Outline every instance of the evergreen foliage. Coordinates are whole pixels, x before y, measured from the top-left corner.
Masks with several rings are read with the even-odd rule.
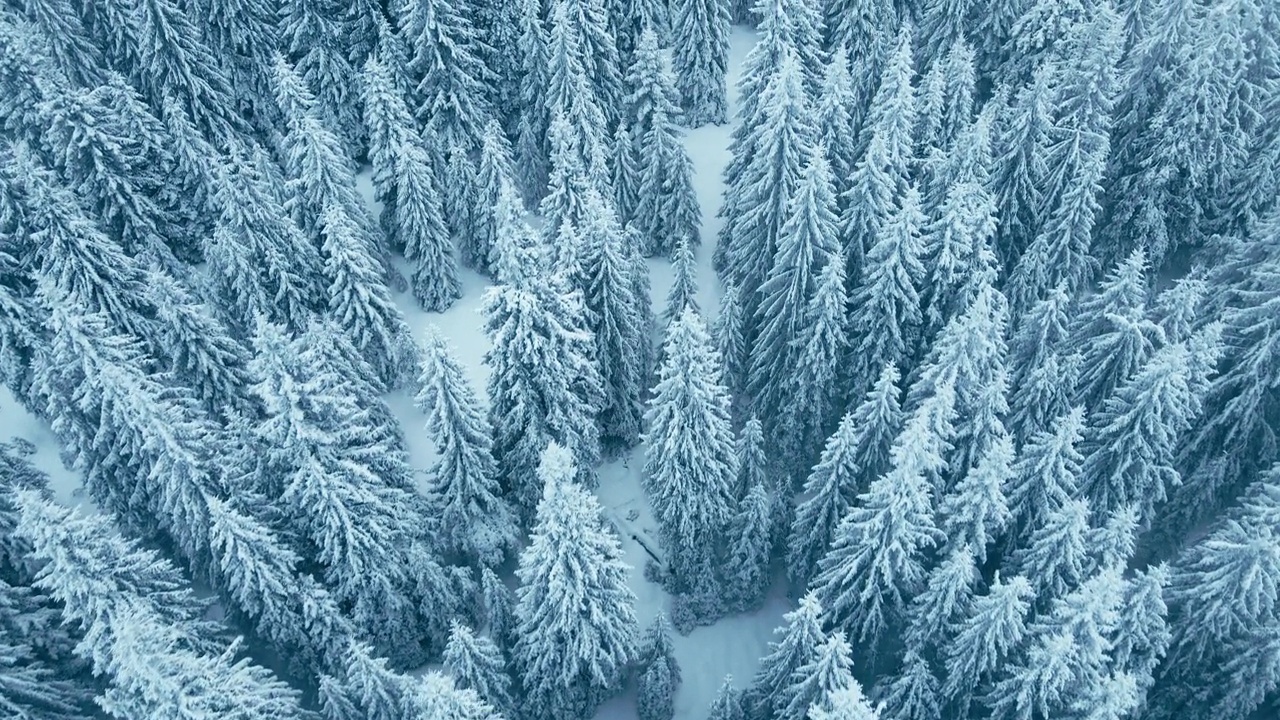
[[[692,128],[706,124],[724,124],[727,118],[726,77],[729,46],[730,13],[727,0],[681,0],[672,14],[672,61],[679,101],[685,122]]]
[[[507,675],[506,662],[497,645],[488,637],[477,635],[465,625],[456,622],[451,626],[449,640],[442,657],[448,673],[453,677],[457,687],[474,691],[480,698],[505,717],[513,717],[515,706],[511,694],[511,678]]]
[[[776,702],[790,686],[792,676],[798,669],[811,661],[817,654],[819,646],[824,642],[826,637],[822,629],[821,618],[823,610],[815,594],[810,593],[801,599],[797,608],[784,615],[785,624],[775,630],[778,640],[769,644],[770,650],[761,660],[759,668],[749,688],[743,693],[742,704],[746,718],[771,717]]]
[[[750,487],[739,503],[736,514],[729,523],[726,590],[732,607],[747,611],[757,609],[762,602],[771,582],[771,560],[773,545],[774,500],[761,482]]]

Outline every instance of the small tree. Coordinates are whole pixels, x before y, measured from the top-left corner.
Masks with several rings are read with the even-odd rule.
[[[475,634],[469,627],[455,621],[451,626],[449,640],[444,652],[443,659],[446,670],[453,677],[458,688],[471,690],[505,717],[513,717],[515,707],[511,695],[511,679],[506,672],[506,661],[497,645],[489,638]]]
[[[731,600],[731,605],[742,611],[754,610],[762,603],[770,583],[770,570],[773,542],[772,524],[774,516],[773,502],[762,482],[751,487],[740,503],[736,515],[730,524],[728,539],[730,549],[726,572],[726,589]]]

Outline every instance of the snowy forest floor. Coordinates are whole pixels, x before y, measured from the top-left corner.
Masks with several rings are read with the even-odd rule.
[[[673,639],[684,680],[675,698],[675,718],[703,718],[725,676],[730,673],[740,689],[748,684],[788,605],[782,584],[777,582],[764,607],[754,613],[732,616]],[[610,519],[619,526],[627,562],[632,566],[631,585],[637,597],[636,616],[643,629],[659,611],[669,611],[669,598],[663,588],[643,577],[648,554],[633,534],[656,538],[656,529],[640,484],[645,451],[642,446],[600,467],[597,494]],[[694,183],[702,215],[701,245],[697,250],[698,304],[707,323],[712,322],[719,303],[720,290],[710,259],[722,221],[715,216],[722,202],[722,172],[730,157],[728,147],[732,125],[706,126],[686,132],[685,142],[694,167]],[[489,369],[481,361],[490,344],[483,333],[479,301],[491,281],[473,272],[463,269],[463,297],[444,313],[426,313],[419,309],[410,293],[400,293],[396,299],[416,334],[434,324],[448,337],[476,390],[483,397]],[[0,387],[0,442],[17,436],[35,445],[34,466],[50,475],[52,491],[59,501],[74,506],[85,504],[81,475],[61,464],[58,442],[48,425],[19,406],[7,388]],[[401,390],[386,398],[407,436],[412,464],[423,479],[435,453],[424,431],[425,417],[414,407],[412,390]],[[737,105],[736,83],[745,57],[757,39],[754,30],[734,26],[731,41],[728,75],[729,117],[734,118]],[[634,683],[599,709],[595,720],[630,720],[636,717]],[[660,314],[673,278],[668,261],[654,258],[649,263],[655,314]],[[360,176],[360,190],[372,205],[372,188],[367,175]]]

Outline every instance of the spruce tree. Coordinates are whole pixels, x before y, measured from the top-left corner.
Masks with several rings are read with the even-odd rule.
[[[420,308],[432,312],[441,312],[448,309],[462,294],[452,241],[440,202],[439,184],[427,152],[415,138],[405,138],[395,148],[397,180],[394,228],[396,237],[403,248],[405,256],[413,265],[411,288]]]
[[[581,51],[586,72],[590,85],[589,92],[598,104],[607,123],[598,127],[605,132],[615,126],[621,116],[622,108],[623,85],[618,52],[614,37],[609,28],[608,13],[604,0],[552,0],[550,15],[554,19],[562,11],[569,23],[566,29],[572,41]]]
[[[576,227],[581,226],[585,218],[582,206],[587,192],[592,185],[580,152],[581,146],[564,116],[557,110],[553,110],[549,128],[551,169],[549,182],[538,209],[545,221],[543,236],[549,245],[554,245],[565,224],[569,223]],[[558,251],[566,251],[563,246]]]
[[[684,120],[689,127],[698,127],[705,124],[724,124],[727,119],[726,77],[728,57],[730,20],[727,0],[682,0],[676,8],[672,18],[672,64]]]
[[[462,366],[437,330],[429,327],[419,352],[421,368],[416,404],[428,416],[428,428],[438,457],[431,470],[430,497],[437,507],[440,526],[446,534],[448,547],[477,559],[487,567],[500,564],[507,550],[515,548],[516,520],[506,502],[498,497],[497,469],[492,456],[492,430],[477,395],[464,375]]]
[[[1072,298],[1064,283],[1056,286],[1019,318],[1009,341],[1009,364],[1013,373],[1010,379],[1015,387],[1022,385],[1026,378],[1045,363],[1050,355],[1065,352],[1064,342],[1068,339],[1072,325]]]
[[[769,460],[767,456],[762,424],[756,415],[752,414],[742,425],[735,440],[735,453],[738,469],[734,491],[735,499],[741,499],[757,483],[766,483],[770,480],[769,473]]]
[[[924,279],[924,269],[921,260],[923,250],[920,232],[923,219],[918,192],[912,187],[901,198],[896,209],[868,254],[866,271],[858,290],[853,295],[854,339],[850,362],[854,379],[853,392],[860,393],[877,371],[888,365],[897,365],[909,359],[916,346],[916,334],[922,322],[919,288]]]
[[[543,455],[539,470],[544,486],[529,546],[522,552],[517,575],[521,583],[517,595],[515,660],[522,673],[528,716],[535,718],[589,718],[598,704],[618,689],[624,668],[636,657],[638,634],[634,612],[635,598],[627,583],[630,570],[623,561],[619,538],[605,526],[597,500],[573,481],[577,472],[571,452],[551,443]]]
[[[1004,581],[998,575],[987,593],[975,598],[971,612],[961,620],[957,633],[943,648],[946,672],[941,694],[949,701],[957,703],[966,713],[970,701],[980,682],[990,677],[993,672],[1001,668],[1009,656],[1019,648],[1027,634],[1027,618],[1034,594],[1028,581],[1019,575]]]
[[[820,460],[806,480],[802,492],[805,500],[798,505],[790,530],[787,552],[788,576],[794,587],[806,587],[817,563],[831,543],[836,527],[852,505],[858,494],[862,468],[857,463],[860,449],[859,434],[862,429],[853,413],[844,416],[835,432],[827,441]]]
[[[771,70],[760,96],[761,120],[743,145],[751,148],[739,178],[730,183],[732,206],[726,206],[728,235],[722,235],[727,279],[739,288],[749,320],[748,338],[754,336],[758,290],[764,282],[778,247],[789,204],[801,182],[802,164],[811,153],[813,131],[810,105],[798,59],[791,51],[784,51],[776,68]]]
[[[958,41],[962,40],[970,20],[969,16],[973,9],[973,0],[930,0],[919,11],[921,16],[920,41],[926,61],[941,61],[948,48]]]
[[[907,720],[925,720],[940,717],[942,713],[939,682],[927,659],[913,648],[905,652],[902,663],[902,670],[888,682],[884,692],[884,699],[881,708],[885,716]],[[826,720],[819,716],[814,720]]]
[[[508,654],[515,645],[514,601],[512,592],[490,567],[486,567],[481,570],[480,590],[487,633]]]
[[[476,32],[471,15],[447,0],[411,0],[396,8],[399,33],[411,55],[407,70],[417,103],[413,113],[424,128],[424,135],[442,150],[447,148],[478,149],[485,125],[493,117],[486,88],[494,82],[492,70],[485,65],[483,40]]]
[[[821,704],[830,695],[856,683],[852,675],[851,648],[843,633],[835,632],[818,647],[812,659],[794,671],[789,684],[774,700],[775,717],[787,720],[803,720],[809,716],[809,710],[812,706]]]
[[[603,184],[607,169],[604,164],[609,155],[604,146],[609,132],[603,100],[593,89],[593,82],[590,68],[591,60],[579,31],[581,26],[573,11],[579,0],[557,0],[550,6],[547,54],[547,84],[541,91],[545,96],[548,122],[558,114],[562,116],[570,129],[570,137],[579,154],[581,164],[595,182]],[[600,0],[584,0],[588,5]]]
[[[763,418],[771,418],[769,433],[776,438],[782,416],[793,399],[787,392],[793,388],[788,378],[798,364],[804,350],[802,333],[813,319],[806,315],[817,287],[819,273],[838,256],[836,232],[835,202],[830,171],[823,147],[815,146],[809,156],[793,198],[789,201],[788,217],[780,232],[779,240],[767,278],[760,288],[755,320],[758,335],[753,345],[748,379],[755,410]]]
[[[1079,490],[1081,469],[1084,459],[1078,449],[1083,435],[1084,419],[1083,409],[1073,408],[1027,440],[1013,466],[1011,480],[1006,491],[1007,502],[1011,513],[1010,540],[1019,545],[1028,538],[1034,529],[1046,525],[1050,517],[1076,496]]]
[[[715,698],[712,702],[708,713],[707,720],[744,720],[744,715],[740,693],[733,685],[731,674],[726,676]]]
[[[909,621],[904,639],[909,652],[921,653],[944,646],[957,631],[960,621],[968,616],[972,609],[975,593],[981,577],[975,556],[970,547],[962,543],[954,543],[954,548],[929,574],[925,589],[914,599],[909,611]],[[904,661],[904,670],[916,672]]]
[[[883,228],[891,224],[895,206],[908,191],[909,171],[914,145],[912,137],[916,121],[916,107],[912,85],[912,32],[909,24],[904,24],[898,35],[896,48],[883,70],[878,88],[871,102],[860,138],[861,158],[856,166],[848,189],[842,200],[841,235],[851,278],[860,279],[869,274],[871,269],[864,271],[863,264],[868,254],[884,235]]]
[[[1049,601],[1063,596],[1077,588],[1084,578],[1088,563],[1088,552],[1090,505],[1084,500],[1073,499],[1065,502],[1045,518],[1043,524],[1033,529],[1027,542],[1014,553],[1011,559],[1013,567],[1030,580],[1040,606],[1045,606]]]
[[[92,88],[102,84],[105,65],[102,53],[88,33],[84,23],[76,10],[67,0],[33,0],[24,4],[23,12],[34,28],[38,28],[50,57],[74,83],[82,87]]]
[[[613,191],[613,198],[620,222],[625,226],[635,220],[639,197],[641,158],[637,143],[627,122],[621,122],[615,132],[610,160],[610,178]]]
[[[673,275],[672,284],[668,292],[662,318],[668,325],[676,320],[688,309],[697,313],[701,312],[697,301],[696,260],[693,247],[687,241],[680,241],[676,246],[672,265]]]
[[[997,246],[1000,257],[1005,267],[1013,267],[1026,248],[1039,234],[1044,218],[1046,197],[1043,183],[1049,172],[1049,153],[1054,125],[1052,111],[1055,95],[1051,82],[1053,67],[1046,65],[1036,71],[1033,82],[1022,89],[1005,111],[1002,123],[1003,128],[997,137],[992,183],[1001,220],[997,232]]]
[[[1077,319],[1071,338],[1081,349],[1084,364],[1076,395],[1077,402],[1092,407],[1100,405],[1119,387],[1131,378],[1152,356],[1157,346],[1164,341],[1161,330],[1149,317],[1146,254],[1137,250],[1103,279],[1097,294],[1080,302],[1077,309]]]
[[[646,453],[644,488],[659,525],[675,589],[683,590],[696,584],[693,573],[710,560],[710,554],[718,545],[729,519],[737,464],[729,413],[729,396],[723,385],[721,363],[702,322],[694,310],[688,309],[669,326],[663,350],[664,359],[647,413]]]
[[[774,502],[763,483],[757,483],[748,489],[747,493],[738,504],[737,510],[729,525],[727,539],[729,550],[726,574],[726,589],[731,606],[741,611],[750,611],[758,608],[763,601],[771,580],[770,570],[773,542]]]
[[[816,99],[817,142],[826,148],[828,162],[831,168],[836,198],[843,200],[858,159],[859,150],[856,119],[860,121],[865,106],[857,91],[850,66],[850,54],[847,48],[839,47],[832,52],[830,61],[826,65],[821,90]]]
[[[1012,518],[1005,495],[1005,490],[1013,478],[1014,444],[1011,437],[1003,435],[996,440],[958,483],[952,493],[943,498],[939,512],[943,518],[942,527],[954,547],[966,545],[981,565],[986,562],[988,548],[1003,534]]]
[[[515,707],[511,694],[511,679],[507,673],[505,660],[499,648],[490,638],[475,634],[472,629],[455,621],[451,626],[449,639],[443,655],[443,660],[446,670],[453,678],[458,688],[472,690],[484,701],[505,717],[513,717]]]
[[[797,607],[783,616],[785,624],[774,631],[780,639],[770,643],[768,653],[761,659],[759,668],[749,688],[742,694],[742,705],[747,718],[772,717],[775,702],[790,685],[792,675],[816,656],[818,648],[826,638],[821,625],[822,608],[814,593],[809,593],[801,599]]]
[[[891,470],[872,482],[837,527],[831,548],[819,563],[819,572],[811,583],[824,607],[824,617],[830,626],[845,629],[875,647],[883,640],[885,632],[901,620],[911,598],[924,587],[926,555],[944,540],[935,523],[930,478],[944,462],[940,456],[947,442],[934,425],[934,413],[949,416],[950,397],[945,387],[914,414],[894,444]]]
[[[639,667],[648,668],[656,664],[664,665],[673,684],[677,686],[681,683],[682,675],[675,653],[672,637],[672,626],[665,612],[659,611],[646,629],[640,645],[636,660]]]
[[[874,73],[890,50],[887,34],[899,23],[899,8],[890,0],[837,0],[832,2],[824,3],[825,17],[824,29],[825,47],[834,52],[836,48],[846,48],[851,57],[864,58]]]
[[[518,187],[527,202],[535,202],[540,199],[547,185],[548,165],[548,147],[546,142],[549,117],[546,89],[548,85],[548,42],[547,31],[541,12],[542,0],[518,0],[519,35],[515,47],[520,66],[519,111],[516,132],[515,149]]]
[[[321,113],[332,131],[340,137],[346,158],[357,157],[361,143],[362,128],[355,99],[357,92],[356,67],[351,64],[347,45],[353,40],[343,22],[341,6],[336,3],[325,3],[314,0],[289,0],[281,3],[279,23],[280,42],[298,74],[314,94],[321,108]]]
[[[729,283],[722,292],[719,311],[714,325],[715,343],[723,361],[725,385],[736,401],[739,395],[745,391],[746,373],[749,360],[748,348],[744,334],[744,326],[743,307],[737,287]]]
[[[644,669],[639,676],[638,685],[637,713],[639,720],[672,720],[674,716],[674,696],[676,689],[666,664],[658,663]]]

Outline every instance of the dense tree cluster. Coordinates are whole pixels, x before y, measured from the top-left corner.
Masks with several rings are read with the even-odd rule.
[[[86,508],[59,504],[23,442],[0,444],[0,716],[26,718],[584,719],[631,687],[642,720],[685,715],[678,635],[788,595],[795,603],[744,687],[727,678],[706,713],[715,720],[1257,718],[1280,707],[1280,4],[1263,0],[472,0],[280,0],[11,0],[0,5],[0,373],[12,399],[52,431],[61,460],[84,481]],[[668,604],[642,632],[625,537],[642,542]],[[468,367],[450,339],[461,298],[478,299],[484,367]],[[705,237],[708,171],[727,143],[715,237]],[[601,498],[632,490],[649,504],[644,520],[625,526]],[[401,426],[407,392],[422,416]]]

